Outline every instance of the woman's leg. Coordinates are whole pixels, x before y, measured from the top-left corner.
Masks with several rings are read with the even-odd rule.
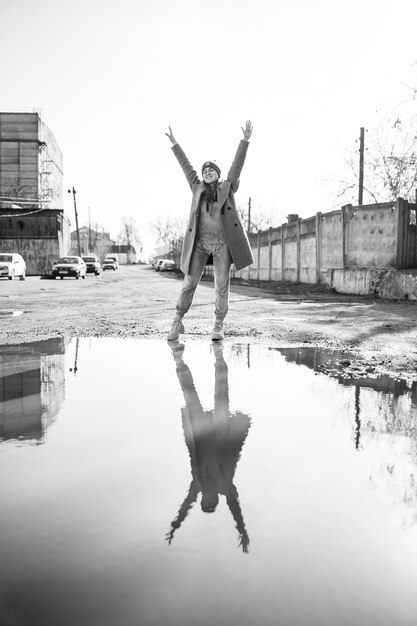
[[[224,319],[228,311],[230,280],[230,270],[232,259],[228,247],[226,243],[222,243],[215,247],[213,251],[214,275],[215,297],[215,311],[216,321],[222,322]]]
[[[176,318],[181,320],[188,311],[190,307],[197,287],[200,281],[206,261],[210,253],[203,247],[197,243],[194,248],[190,262],[189,273],[184,278],[182,288],[176,306]]]

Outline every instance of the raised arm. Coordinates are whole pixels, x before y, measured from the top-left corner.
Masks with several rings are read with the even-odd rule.
[[[180,528],[182,523],[185,519],[194,502],[196,501],[199,491],[198,487],[195,480],[192,480],[186,497],[181,505],[176,518],[171,523],[171,528],[168,532],[165,537],[170,545],[172,541],[174,536],[175,531]]]
[[[234,159],[226,179],[231,183],[232,189],[235,193],[239,186],[239,182],[240,174],[244,164],[249,143],[250,138],[253,130],[253,126],[250,120],[247,120],[245,127],[241,127],[243,134],[243,138],[240,142]]]
[[[182,149],[176,140],[173,134],[171,127],[169,127],[169,133],[165,133],[169,139],[172,145],[172,149],[180,165],[183,170],[191,189],[194,184],[198,184],[200,180],[196,172],[193,168],[187,157]]]
[[[253,130],[253,126],[250,120],[247,120],[246,123],[245,128],[241,127],[243,134],[243,140],[249,142]]]
[[[248,553],[250,540],[245,526],[244,520],[240,506],[237,489],[233,484],[230,491],[230,492],[226,497],[227,503],[230,511],[236,524],[236,527],[239,533],[239,545],[244,553]]]

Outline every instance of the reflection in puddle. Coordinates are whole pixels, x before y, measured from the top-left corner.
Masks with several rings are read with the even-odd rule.
[[[17,345],[4,346],[0,348],[0,440],[14,440],[38,442],[42,442],[45,431],[54,420],[64,399],[64,359],[65,347],[68,342],[61,338],[56,338],[47,341]]]
[[[201,492],[201,510],[207,513],[215,512],[219,501],[219,495],[225,496],[228,507],[232,515],[239,533],[239,544],[244,552],[248,552],[249,540],[240,506],[237,489],[233,481],[241,450],[247,436],[250,424],[249,416],[238,411],[230,413],[229,406],[228,371],[223,355],[223,344],[214,343],[212,347],[215,357],[214,377],[215,375],[214,410],[204,410],[197,394],[190,369],[183,360],[184,345],[177,342],[172,348],[177,375],[186,404],[181,410],[183,431],[190,458],[192,478],[186,497],[181,505],[176,518],[171,524],[171,530],[166,537],[171,545],[175,532],[181,525],[198,496]]]
[[[372,374],[372,366],[358,366],[350,367],[349,353],[308,347],[300,348],[270,349],[276,350],[285,357],[287,361],[306,366],[316,372],[325,373],[336,379],[340,385],[354,388],[355,445],[358,450],[360,446],[361,428],[361,421],[364,417],[366,421],[365,430],[376,420],[384,422],[384,431],[391,433],[401,433],[414,438],[417,434],[417,381],[409,382],[405,380],[387,375],[376,376]],[[379,395],[371,395],[364,390],[374,390]],[[370,408],[369,403],[370,397],[375,400],[374,406]],[[363,403],[366,415],[361,415]],[[376,423],[371,428],[377,430]]]
[[[414,385],[361,372],[356,377],[337,370],[341,355],[317,351],[281,350],[224,341],[224,347],[202,340],[169,346],[165,341],[100,339],[57,340],[0,348],[0,474],[0,529],[0,623],[27,626],[121,626],[161,624],[188,626],[235,626],[356,625],[405,626],[414,623],[417,606],[417,458],[416,397]]]

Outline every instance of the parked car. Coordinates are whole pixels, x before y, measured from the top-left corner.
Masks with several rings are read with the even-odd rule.
[[[60,258],[57,262],[52,268],[52,274],[54,278],[60,277],[62,279],[67,276],[72,276],[79,280],[80,275],[84,280],[87,272],[86,265],[84,261],[81,257],[77,256],[68,256]]]
[[[176,265],[175,261],[168,259],[163,259],[159,261],[158,260],[158,264],[156,268],[156,271],[168,271],[176,269]]]
[[[114,260],[116,265],[116,268],[114,269],[118,269],[119,267],[119,263],[117,254],[113,253],[108,253],[105,258],[105,260],[110,259]]]
[[[86,265],[87,274],[88,273],[93,273],[98,276],[101,272],[102,267],[100,262],[97,256],[93,255],[91,256],[86,256],[82,257]]]
[[[16,253],[0,253],[0,277],[6,277],[10,280],[12,280],[16,277],[20,277],[21,280],[25,280],[26,274],[26,264],[23,258],[20,254]]]
[[[117,268],[116,262],[114,259],[110,258],[106,258],[103,262],[102,267],[103,272],[106,270],[114,270],[114,272]]]

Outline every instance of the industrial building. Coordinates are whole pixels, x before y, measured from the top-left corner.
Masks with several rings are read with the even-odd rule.
[[[86,226],[83,226],[78,229],[78,236],[76,230],[71,233],[71,243],[69,253],[73,255],[79,255],[78,239],[80,243],[81,256],[95,254],[103,261],[107,253],[112,252],[115,242],[110,237],[110,233],[103,230],[94,229]]]
[[[41,275],[49,273],[52,265],[61,256],[67,255],[70,247],[70,223],[63,210],[63,157],[53,134],[43,121],[38,112],[26,113],[0,112],[0,252],[16,252],[22,255],[26,262],[28,275]]]

